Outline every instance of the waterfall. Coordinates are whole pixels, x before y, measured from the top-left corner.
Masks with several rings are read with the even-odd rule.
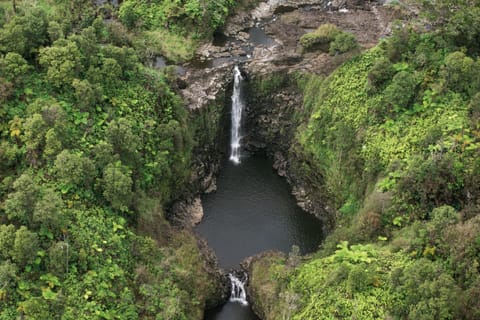
[[[228,299],[232,302],[238,302],[245,306],[249,304],[246,298],[246,292],[244,286],[248,278],[246,273],[245,275],[245,279],[243,281],[241,280],[231,273],[228,274],[231,284],[231,292],[230,299]]]
[[[231,147],[230,160],[236,164],[240,163],[240,151],[241,143],[240,145],[241,137],[240,133],[241,125],[241,121],[242,113],[244,108],[244,104],[242,100],[241,91],[241,87],[243,78],[239,69],[238,66],[235,66],[234,71],[234,80],[233,93],[231,98],[232,100],[231,125]]]

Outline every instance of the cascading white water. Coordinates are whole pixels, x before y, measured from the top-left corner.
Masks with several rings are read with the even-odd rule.
[[[242,94],[241,89],[243,78],[239,69],[238,66],[235,66],[234,71],[234,80],[233,93],[231,98],[232,100],[231,125],[231,147],[230,160],[236,164],[240,163],[241,132],[241,121],[244,105],[241,94]]]
[[[247,276],[245,273],[245,278],[243,281],[238,278],[234,275],[230,273],[228,274],[231,284],[231,292],[230,299],[228,299],[232,302],[237,302],[243,305],[248,305],[248,302],[246,298],[246,292],[244,286],[247,280]]]

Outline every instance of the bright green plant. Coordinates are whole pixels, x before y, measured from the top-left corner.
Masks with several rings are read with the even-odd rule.
[[[328,49],[328,44],[335,40],[335,38],[342,32],[335,25],[331,24],[323,24],[314,31],[310,33],[303,35],[300,39],[300,43],[305,50],[314,50],[318,48],[326,48],[325,51],[329,50]]]
[[[342,32],[338,34],[337,34],[334,39],[330,44],[329,51],[330,55],[334,56],[332,55],[342,54],[358,48],[358,43],[355,36],[353,34],[346,32]]]

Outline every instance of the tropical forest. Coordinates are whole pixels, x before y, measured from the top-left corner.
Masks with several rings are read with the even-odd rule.
[[[480,0],[163,0],[1,0],[0,5],[0,320],[261,320],[384,319],[429,320],[480,319]]]

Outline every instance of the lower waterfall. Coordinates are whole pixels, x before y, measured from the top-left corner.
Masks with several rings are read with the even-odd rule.
[[[229,301],[233,302],[237,302],[243,305],[248,305],[248,302],[246,298],[246,291],[244,286],[248,280],[248,276],[245,272],[243,275],[243,280],[240,279],[231,273],[229,273],[228,276],[230,280],[231,284],[231,292]]]

